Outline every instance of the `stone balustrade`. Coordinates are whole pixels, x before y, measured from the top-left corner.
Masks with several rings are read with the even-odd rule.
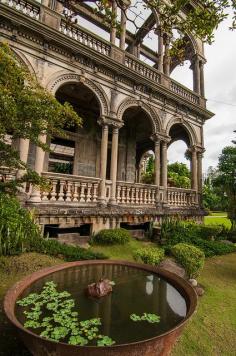
[[[51,187],[50,191],[41,192],[41,198],[42,202],[51,202],[80,204],[81,203],[97,203],[98,199],[98,190],[100,179],[98,178],[79,176],[62,174],[56,173],[45,172],[41,175],[46,178],[50,181]]]
[[[136,184],[132,183],[124,182],[117,182],[116,191],[116,200],[118,204],[133,205],[138,205],[142,206],[143,205],[155,205],[157,197],[157,192],[158,188],[156,186],[137,183]]]
[[[84,45],[89,47],[102,54],[108,56],[110,55],[111,46],[107,43],[104,41],[97,38],[84,29],[75,24],[67,24],[62,18],[60,28],[59,30],[64,34],[74,39]]]
[[[167,193],[167,201],[168,205],[172,206],[181,207],[196,205],[197,203],[197,195],[196,191],[188,189],[178,188],[172,187],[174,188],[168,188]]]
[[[191,90],[183,86],[177,82],[167,77],[162,73],[156,69],[130,54],[125,52],[123,63],[125,67],[149,80],[158,84],[161,84],[177,95],[194,104],[205,107],[205,100]],[[98,52],[107,57],[111,57],[116,60],[112,54],[113,51],[116,47],[84,28],[76,24],[67,24],[64,17],[57,13],[59,22],[58,30],[65,35],[85,46],[90,48]],[[43,20],[47,24],[49,14],[45,17],[44,15],[40,20],[41,12],[40,4],[32,0],[0,0],[0,4],[6,5],[34,19],[42,21]],[[52,15],[54,11],[50,9]]]
[[[125,66],[134,71],[140,74],[146,78],[153,81],[157,83],[160,83],[161,75],[157,70],[148,65],[143,62],[142,62],[133,56],[128,54],[125,54]]]
[[[40,7],[40,3],[38,6],[33,2],[22,0],[0,0],[0,3],[5,4],[14,9],[37,20],[39,20]]]
[[[185,87],[173,80],[171,80],[170,84],[170,88],[174,93],[183,97],[189,101],[193,103],[198,105],[200,104],[200,100],[199,96],[192,91]]]

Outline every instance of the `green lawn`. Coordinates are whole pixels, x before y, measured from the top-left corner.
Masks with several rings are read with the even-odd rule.
[[[210,356],[220,355],[231,356],[235,355],[236,335],[236,254],[211,258],[206,261],[205,266],[199,281],[205,287],[205,295],[199,299],[198,311],[187,325],[183,334],[178,343],[173,351],[172,356],[189,356],[193,355]],[[24,276],[46,266],[50,266],[64,262],[62,260],[35,253],[30,253],[15,257],[0,257],[0,300],[2,301],[6,291],[11,285]],[[0,307],[0,330],[1,334],[0,339],[0,355],[9,356],[28,356],[29,354],[17,337],[14,330],[8,323]],[[112,258],[133,260],[132,251],[144,244],[133,239],[129,245],[108,247],[96,247],[96,251],[103,251]]]
[[[206,216],[204,218],[204,223],[207,225],[216,225],[214,224],[220,225],[224,225],[228,228],[232,227],[231,226],[231,223],[229,219],[227,217],[227,213],[225,212],[212,212],[212,215]]]
[[[205,288],[205,295],[199,299],[199,304],[198,309],[192,320],[187,326],[177,345],[172,353],[172,356],[190,356],[194,355],[209,356],[236,356],[236,265],[236,254],[231,254],[225,256],[215,257],[207,260],[203,271],[199,281]]]

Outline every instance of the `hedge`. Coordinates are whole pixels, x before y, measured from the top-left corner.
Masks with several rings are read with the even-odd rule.
[[[153,265],[158,265],[164,258],[164,250],[160,248],[156,247],[145,247],[137,250],[136,251],[134,254],[134,259],[137,261],[141,260],[143,263]]]
[[[100,231],[95,235],[93,236],[91,240],[91,244],[106,245],[113,245],[117,244],[119,245],[123,245],[129,242],[131,236],[128,230],[122,228],[119,228],[115,229],[104,229]]]

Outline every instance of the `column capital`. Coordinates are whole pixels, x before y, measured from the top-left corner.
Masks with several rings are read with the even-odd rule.
[[[118,120],[113,118],[114,117],[104,116],[103,116],[98,119],[98,124],[102,126],[106,126],[106,125],[110,127],[120,129],[124,124],[124,122]]]

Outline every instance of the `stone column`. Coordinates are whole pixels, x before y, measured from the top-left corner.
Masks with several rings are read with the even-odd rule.
[[[201,193],[202,191],[202,160],[203,156],[202,152],[198,152],[197,155],[197,167],[198,183],[198,192]]]
[[[155,142],[155,182],[154,180],[155,185],[159,186],[160,184],[160,141],[156,139]]]
[[[195,148],[193,146],[192,150],[192,154],[191,167],[191,178],[192,176],[191,182],[191,186],[193,190],[197,190],[197,184],[198,180],[197,175],[197,153]]]
[[[108,138],[108,126],[107,124],[103,124],[102,127],[102,134],[101,147],[100,166],[100,175],[101,181],[100,185],[99,200],[102,204],[103,203],[105,202],[106,194],[106,178],[107,162],[107,158]]]
[[[165,49],[165,53],[163,61],[163,70],[165,75],[170,76],[170,57],[169,53],[170,45],[170,38],[166,33],[164,37]]]
[[[118,143],[119,129],[116,127],[114,127],[112,133],[112,143],[111,162],[111,173],[110,178],[112,182],[111,189],[111,193],[110,202],[111,204],[115,204],[116,202],[116,187],[117,173],[118,153]]]
[[[156,32],[156,33],[158,36],[158,61],[157,66],[158,64],[158,70],[163,73],[163,34],[161,28],[159,27]]]
[[[195,55],[192,60],[190,68],[193,70],[193,91],[194,91],[198,94],[200,94],[200,70],[199,59],[197,55]]]
[[[125,46],[126,32],[126,9],[124,8],[122,9],[121,10],[121,22],[120,26],[121,24],[120,39],[120,48],[121,50],[125,50]]]
[[[200,61],[200,93],[202,97],[205,97],[204,79],[204,64],[206,64],[202,61]]]
[[[162,141],[162,179],[161,184],[164,188],[165,190],[167,187],[167,143],[166,141]]]
[[[26,164],[28,159],[29,145],[29,139],[27,139],[19,138],[19,142],[18,140],[19,146],[18,145],[19,153],[19,157],[22,162]],[[25,170],[23,168],[22,170],[18,170],[17,174],[17,178],[19,178],[23,176]]]
[[[115,45],[116,39],[116,34],[117,30],[115,26],[113,24],[111,27],[110,36],[110,40],[111,44]],[[114,19],[116,19],[117,13],[117,4],[115,0],[113,0],[112,3],[112,13],[114,17]]]
[[[45,151],[43,151],[38,145],[36,149],[35,162],[35,169],[34,167],[35,172],[39,174],[40,176],[43,171],[44,163]],[[30,201],[33,202],[39,202],[41,201],[40,190],[38,187],[34,186],[30,197]],[[45,135],[40,135],[40,137],[39,138],[42,143],[46,143],[47,136]]]

